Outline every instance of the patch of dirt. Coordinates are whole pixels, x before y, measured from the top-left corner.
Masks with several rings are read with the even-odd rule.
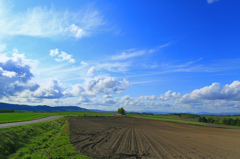
[[[101,158],[107,159],[128,158],[138,159],[151,158],[163,159],[170,158],[190,158],[199,159],[214,158],[218,159],[223,158],[240,158],[240,129],[225,129],[221,128],[207,127],[174,123],[146,119],[123,117],[80,117],[78,118],[69,118],[70,130],[70,138],[73,145],[84,154],[96,159]]]

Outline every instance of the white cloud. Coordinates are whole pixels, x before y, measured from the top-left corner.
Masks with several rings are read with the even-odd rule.
[[[164,101],[172,99],[176,99],[181,97],[180,93],[175,93],[177,92],[169,93],[171,92],[170,90],[168,91],[164,94],[161,94],[158,98],[156,95],[148,96],[141,96],[137,99],[146,100],[159,100]]]
[[[95,67],[96,70],[100,70],[104,69],[102,70],[107,70],[111,72],[125,72],[129,69],[127,68],[131,65],[128,63],[124,63],[117,62],[113,63],[104,63],[96,64]]]
[[[145,50],[140,50],[138,51],[130,49],[132,50],[123,52],[119,55],[115,55],[110,58],[113,60],[125,60],[130,58],[137,57],[141,56],[147,53],[147,51]]]
[[[6,96],[6,97],[15,95],[26,90],[36,90],[39,86],[40,85],[31,82],[31,80],[34,76],[30,70],[31,66],[29,60],[25,59],[25,56],[22,54],[18,54],[16,49],[15,51],[12,55],[12,57],[8,57],[4,54],[0,54],[0,98]]]
[[[207,0],[208,4],[210,4],[218,1],[219,0]]]
[[[103,17],[100,12],[92,8],[92,6],[86,6],[75,13],[67,11],[59,11],[52,8],[50,9],[46,7],[37,7],[31,8],[25,11],[15,11],[14,8],[10,8],[9,5],[5,5],[5,1],[0,1],[0,36],[15,36],[19,35],[39,37],[44,37],[46,38],[58,36],[59,37],[70,37],[81,38],[85,36],[88,36],[98,31],[98,28],[104,25]]]
[[[55,58],[55,61],[59,62],[68,61],[70,63],[75,63],[75,59],[72,58],[72,55],[65,53],[67,52],[62,51],[59,53],[58,49],[52,49],[54,50],[50,50],[50,56],[57,56],[57,58]]]
[[[121,92],[125,90],[130,86],[129,80],[128,82],[125,78],[123,81],[119,81],[113,77],[102,76],[98,76],[90,79],[87,79],[84,85],[85,91],[86,89],[87,94],[91,95],[104,94],[108,94],[112,93],[117,94],[123,93]]]
[[[83,61],[82,60],[80,64],[84,66],[85,66],[89,65],[85,62]]]
[[[189,94],[185,94],[180,100],[179,102],[184,103],[192,103],[197,102],[200,100],[223,100],[236,101],[240,101],[240,81],[235,81],[230,84],[227,84],[221,88],[220,83],[213,83],[212,85],[208,86],[206,86],[200,89],[196,89]]]
[[[88,70],[87,75],[88,76],[93,76],[94,75],[96,70],[94,66],[93,66]]]
[[[50,50],[50,56],[55,56],[59,54],[59,52],[57,48],[56,49]]]
[[[74,37],[79,38],[83,37],[86,33],[85,31],[74,24],[72,24],[69,28]]]
[[[174,99],[181,97],[180,93],[178,93],[174,92],[170,94],[171,91],[170,90],[168,91],[163,95],[162,95],[157,99],[161,100],[165,100]]]
[[[70,97],[74,97],[83,96],[86,94],[84,94],[85,90],[81,84],[75,84],[77,85],[72,86],[72,90],[71,90],[69,94],[68,92],[68,96]]]
[[[49,82],[43,85],[34,92],[33,95],[36,98],[47,98],[51,99],[58,98],[62,98],[64,95],[64,90],[66,90],[62,87],[62,83],[61,85],[57,80],[53,79],[52,78]]]
[[[103,98],[112,98],[112,95],[104,95]]]
[[[79,96],[86,97],[94,97],[99,95],[102,94],[107,95],[103,97],[105,98],[109,98],[113,97],[110,95],[111,93],[118,94],[122,93],[122,91],[126,90],[130,85],[129,80],[128,82],[125,78],[123,81],[119,81],[113,77],[103,76],[95,76],[97,77],[86,79],[84,80],[86,81],[82,84],[77,84],[72,86],[72,90],[67,94],[69,97],[81,97]]]
[[[160,49],[167,47],[170,45],[170,41],[169,43],[166,43],[157,47],[153,49],[151,49],[148,51],[150,54],[155,52],[159,50]]]

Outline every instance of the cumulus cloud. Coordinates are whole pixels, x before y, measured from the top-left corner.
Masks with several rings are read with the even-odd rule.
[[[1,84],[0,91],[0,99],[4,96],[11,96],[21,92],[25,90],[36,90],[39,86],[38,84],[30,82],[30,81],[34,76],[32,72],[30,70],[31,66],[27,63],[24,55],[23,54],[19,54],[15,52],[15,53],[12,54],[12,57],[8,57],[4,54],[0,54],[0,86]]]
[[[49,82],[44,85],[43,85],[34,92],[33,96],[36,98],[49,98],[47,99],[62,98],[64,95],[64,90],[65,90],[62,86],[57,80],[53,79],[52,78]]]
[[[74,37],[79,38],[83,37],[86,33],[82,28],[80,28],[74,24],[73,23],[70,27],[70,30]]]
[[[240,81],[235,81],[230,84],[226,84],[225,86],[221,87],[220,83],[212,83],[212,85],[208,86],[206,86],[200,89],[196,89],[190,93],[189,94],[185,94],[180,100],[180,102],[185,103],[197,102],[199,100],[225,100],[240,101]]]
[[[84,96],[85,94],[84,95],[85,91],[85,90],[81,84],[77,84],[73,86],[72,85],[72,89],[68,94],[69,97],[73,97]]]
[[[72,86],[72,90],[66,94],[70,97],[94,97],[101,94],[105,95],[104,98],[110,98],[113,96],[109,95],[112,93],[114,94],[118,94],[122,93],[122,91],[126,90],[130,85],[129,81],[128,81],[125,79],[122,80],[124,81],[120,81],[113,77],[103,76],[95,76],[97,77],[86,79],[85,78],[85,82],[82,84],[77,84]]]
[[[55,56],[59,54],[59,52],[57,48],[56,49],[50,50],[50,56]]]
[[[208,4],[210,4],[218,1],[219,0],[207,0]]]
[[[84,85],[84,87],[87,93],[91,95],[102,94],[108,94],[112,93],[117,94],[123,93],[121,92],[125,90],[130,86],[130,82],[125,79],[123,81],[119,81],[115,78],[114,77],[102,76],[96,76],[96,77],[89,79],[87,79]]]
[[[11,5],[6,5],[4,1],[0,1],[0,35],[7,36],[11,36],[19,35],[39,37],[45,37],[47,38],[56,36],[61,37],[70,37],[81,38],[85,36],[88,36],[97,31],[100,27],[104,25],[103,17],[98,10],[94,9],[90,5],[84,7],[77,12],[74,13],[69,11],[59,11],[53,8],[41,7],[40,6],[28,9],[29,10],[19,12],[9,7]]]
[[[75,63],[75,59],[72,58],[72,55],[65,53],[67,52],[61,51],[60,54],[57,48],[56,49],[50,50],[50,56],[54,57],[55,56],[56,56],[55,61],[59,62],[68,61],[70,63]]]
[[[177,92],[170,93],[171,91],[170,90],[168,91],[163,95],[162,95],[157,99],[161,100],[165,100],[174,99],[181,97],[180,93],[175,93]]]
[[[158,97],[154,95],[150,96],[140,96],[139,99],[144,100],[159,100],[164,101],[172,99],[176,99],[181,97],[180,93],[176,93],[176,92],[171,93],[170,89],[169,91],[168,91],[164,94],[162,94]]]

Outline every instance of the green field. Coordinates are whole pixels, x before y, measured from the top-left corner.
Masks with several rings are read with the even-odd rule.
[[[48,113],[24,112],[16,112],[14,113],[0,113],[0,123],[6,123],[15,122],[31,120],[38,119],[50,116],[57,115],[62,115],[79,116],[83,116],[84,114],[88,116],[104,115],[105,116],[111,116],[115,113],[107,113],[89,112],[60,112]]]
[[[209,124],[199,122],[184,120],[180,120],[179,117],[175,116],[171,116],[159,115],[144,115],[132,114],[128,114],[126,115],[130,117],[143,118],[149,119],[160,120],[170,122],[181,123],[188,124],[197,125],[206,126]]]

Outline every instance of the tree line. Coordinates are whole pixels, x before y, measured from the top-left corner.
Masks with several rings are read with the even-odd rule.
[[[16,111],[12,109],[0,109],[0,113],[11,113]]]
[[[199,122],[203,122],[217,124],[229,125],[236,126],[240,126],[240,119],[238,117],[234,118],[225,118],[225,117],[220,119],[216,119],[213,117],[212,116],[206,117],[202,116],[204,117],[199,117]]]

